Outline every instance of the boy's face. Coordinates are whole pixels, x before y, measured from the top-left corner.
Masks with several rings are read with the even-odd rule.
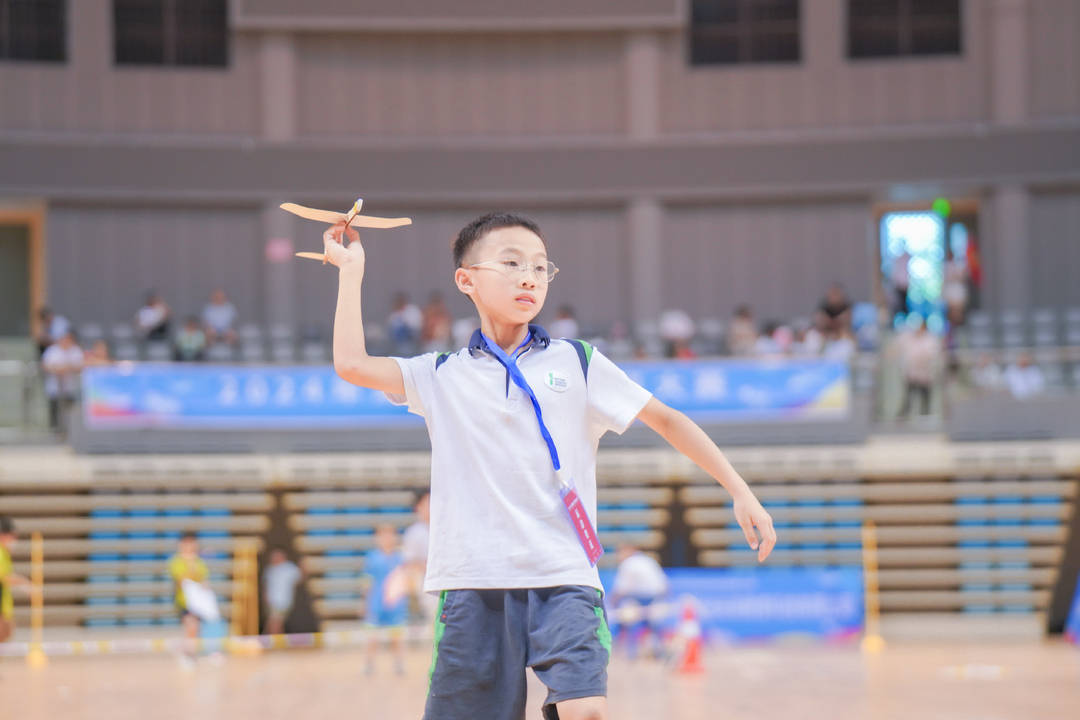
[[[0,545],[10,550],[13,549],[16,542],[16,535],[13,533],[2,533],[0,536]]]
[[[547,277],[531,269],[547,265],[548,259],[543,241],[534,233],[525,228],[517,226],[496,229],[483,236],[470,250],[465,260],[466,267],[457,270],[455,276],[459,289],[473,299],[479,311],[494,320],[512,324],[525,324],[531,322],[539,313],[545,301],[548,288]],[[529,272],[519,272],[520,268],[528,268]]]
[[[196,540],[192,539],[182,539],[179,545],[179,550],[182,555],[189,556],[197,555],[198,551],[198,545]]]

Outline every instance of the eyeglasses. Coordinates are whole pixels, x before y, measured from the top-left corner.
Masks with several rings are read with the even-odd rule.
[[[520,261],[507,259],[508,260],[493,260],[472,264],[468,268],[486,268],[495,270],[511,278],[516,278],[527,274],[536,278],[538,282],[550,283],[559,271],[552,261],[530,265]]]

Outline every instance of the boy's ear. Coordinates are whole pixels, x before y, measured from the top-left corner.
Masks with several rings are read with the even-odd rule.
[[[472,277],[465,268],[457,268],[454,275],[454,280],[457,287],[463,294],[471,295],[475,287],[473,283]]]

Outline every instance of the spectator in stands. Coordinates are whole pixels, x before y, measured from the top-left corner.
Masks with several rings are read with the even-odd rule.
[[[84,363],[84,353],[76,342],[73,333],[69,331],[62,335],[58,341],[46,349],[42,357],[42,365],[45,375],[45,390],[49,405],[49,416],[50,428],[56,431],[66,431],[68,412],[75,401],[79,391],[79,380]]]
[[[15,627],[14,610],[14,602],[12,594],[12,588],[18,586],[26,589],[30,588],[30,582],[24,577],[15,573],[13,568],[12,555],[17,538],[13,521],[8,516],[0,516],[0,643],[4,642],[9,639],[14,632]]]
[[[1004,376],[998,364],[994,362],[990,354],[984,353],[979,356],[976,364],[972,369],[970,374],[972,385],[981,390],[1000,390],[1005,386]]]
[[[392,311],[387,321],[387,328],[391,343],[393,352],[400,355],[409,355],[415,351],[423,321],[422,313],[418,307],[409,301],[407,294],[398,292],[394,299]]]
[[[697,354],[693,349],[689,341],[680,339],[673,342],[671,348],[671,358],[678,360],[692,360],[698,358]]]
[[[41,307],[38,312],[38,324],[35,336],[40,358],[49,346],[54,344],[71,329],[70,322],[64,316],[56,314],[48,307]]]
[[[180,539],[177,553],[170,558],[168,565],[169,573],[174,585],[174,600],[176,609],[180,617],[184,635],[184,641],[180,660],[187,668],[193,663],[197,653],[201,623],[199,617],[189,609],[183,586],[185,579],[205,586],[209,579],[208,567],[199,554],[198,542],[194,533],[186,532]]]
[[[763,358],[775,358],[780,357],[783,353],[781,346],[776,337],[777,332],[781,326],[777,321],[770,320],[765,322],[762,331],[754,343],[752,354],[756,357]]]
[[[659,334],[665,348],[665,356],[670,358],[675,357],[676,345],[681,342],[688,345],[696,330],[693,320],[685,311],[678,309],[664,311],[661,315],[659,321]]]
[[[266,632],[272,635],[284,633],[286,620],[294,604],[296,588],[302,577],[299,567],[290,561],[281,547],[271,549],[268,567],[264,570],[263,579],[264,597],[267,611]]]
[[[228,299],[223,289],[217,289],[212,292],[209,302],[204,306],[202,313],[202,321],[207,337],[208,344],[223,342],[231,345],[236,342],[236,332],[234,328],[237,312],[234,306]]]
[[[108,346],[104,339],[98,339],[92,345],[84,354],[84,366],[98,366],[107,365],[112,363]]]
[[[827,327],[830,331],[838,333],[844,329],[851,327],[851,319],[852,303],[841,283],[834,283],[827,290],[825,296],[819,304],[819,308],[825,315],[827,319]]]
[[[930,414],[930,402],[933,383],[942,361],[943,351],[941,340],[936,336],[928,331],[925,321],[922,321],[914,332],[906,333],[900,337],[901,361],[905,385],[904,398],[899,417],[907,417],[911,409],[913,397],[918,397],[921,403],[921,415]]]
[[[452,323],[452,341],[455,348],[465,347],[468,343],[474,331],[478,328],[478,324],[475,318],[459,318]]]
[[[727,346],[729,354],[737,356],[749,356],[753,354],[758,337],[758,332],[751,308],[744,304],[737,308],[732,319],[727,336]]]
[[[151,341],[159,341],[168,339],[171,312],[168,306],[156,291],[150,290],[147,294],[145,304],[136,312],[135,323],[136,333],[140,338]]]
[[[668,583],[665,573],[657,561],[630,544],[622,544],[617,551],[618,565],[612,591],[612,601],[618,621],[618,631],[620,635],[624,632],[630,633],[627,639],[628,654],[632,658],[636,656],[639,642],[646,632],[650,632],[653,657],[662,656],[662,624],[664,619],[657,604],[668,594]]]
[[[376,530],[375,537],[376,547],[367,552],[364,568],[370,582],[366,597],[366,623],[372,632],[368,645],[366,671],[369,675],[374,673],[374,661],[379,638],[374,631],[382,631],[388,633],[393,650],[395,671],[399,674],[404,674],[404,659],[402,639],[400,630],[405,623],[407,614],[408,579],[403,566],[404,558],[398,546],[398,532],[392,525],[381,525]]]
[[[437,352],[449,350],[451,343],[451,335],[452,319],[440,292],[434,291],[430,295],[427,303],[422,310],[421,341],[422,352]]]
[[[894,259],[890,271],[889,279],[893,294],[892,311],[894,316],[899,314],[906,315],[909,311],[908,293],[910,284],[909,264],[912,258],[906,249]]]
[[[173,354],[174,360],[183,362],[204,360],[207,346],[207,337],[196,316],[188,316],[185,320],[184,325],[175,337]]]
[[[951,326],[959,326],[963,324],[965,318],[968,302],[968,272],[965,258],[953,255],[945,264],[942,296],[946,306],[946,314]]]
[[[608,356],[614,359],[625,360],[634,356],[635,348],[633,341],[629,333],[629,329],[626,323],[621,321],[616,321],[611,327],[607,341],[607,345],[603,350]]]
[[[1025,352],[1019,355],[1015,361],[1005,371],[1004,376],[1006,385],[1014,398],[1022,400],[1041,395],[1045,390],[1045,378],[1041,369],[1033,363],[1032,356]]]
[[[552,338],[579,338],[580,328],[575,316],[574,308],[570,305],[564,304],[558,310],[555,318],[549,326],[549,331]]]
[[[856,342],[850,328],[844,327],[839,330],[828,333],[825,338],[825,342],[822,351],[822,357],[831,360],[847,362],[853,358],[857,350]]]

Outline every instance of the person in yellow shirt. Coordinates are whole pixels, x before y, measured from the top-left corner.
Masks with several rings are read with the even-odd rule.
[[[199,555],[197,537],[191,532],[184,534],[179,541],[178,552],[169,560],[169,572],[175,587],[175,603],[184,631],[186,659],[190,662],[195,657],[200,628],[200,619],[188,609],[183,589],[182,582],[188,580],[203,584],[207,582],[209,575],[207,565]]]
[[[28,587],[30,583],[27,579],[15,573],[13,569],[12,552],[17,539],[13,522],[8,516],[0,516],[0,642],[6,641],[13,634],[15,625],[14,618],[14,602],[11,589],[15,586]]]

